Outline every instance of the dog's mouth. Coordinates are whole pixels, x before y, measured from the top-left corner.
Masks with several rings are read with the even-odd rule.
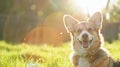
[[[89,40],[83,40],[78,42],[82,45],[83,48],[88,48],[90,44],[90,42],[91,44],[93,39]]]

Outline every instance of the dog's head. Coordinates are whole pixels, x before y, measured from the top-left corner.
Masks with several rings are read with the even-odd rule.
[[[102,26],[102,14],[99,12],[97,12],[91,17],[90,18],[88,21],[79,21],[73,17],[69,15],[64,15],[63,19],[65,27],[68,33],[70,33],[72,41],[73,41],[73,43],[78,45],[78,47],[87,48],[88,48],[95,42],[100,40],[100,36],[99,33]]]

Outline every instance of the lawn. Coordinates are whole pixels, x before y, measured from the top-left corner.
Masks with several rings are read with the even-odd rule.
[[[69,58],[69,55],[71,51],[71,50],[69,43],[70,45],[69,41],[68,43],[61,44],[63,45],[58,47],[50,46],[49,46],[45,44],[41,46],[37,46],[31,45],[33,46],[26,44],[19,44],[15,45],[9,44],[3,41],[0,41],[0,67],[25,67],[29,66],[28,67],[32,66],[37,67],[72,67],[72,63],[71,65]],[[108,43],[105,43],[105,47],[109,50],[114,59],[120,60],[120,52],[119,54],[120,48],[120,41],[116,41],[110,44]]]

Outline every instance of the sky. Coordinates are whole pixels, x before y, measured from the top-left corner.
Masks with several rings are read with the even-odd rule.
[[[109,0],[72,0],[72,5],[73,3],[72,7],[75,8],[79,8],[77,9],[82,8],[83,12],[85,13],[89,12],[90,16],[94,14],[96,11],[100,11],[104,8],[106,8],[107,2]],[[117,1],[115,0],[110,0],[110,3],[115,3]]]

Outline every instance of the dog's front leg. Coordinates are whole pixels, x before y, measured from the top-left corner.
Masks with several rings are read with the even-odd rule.
[[[78,65],[79,55],[74,54],[76,53],[71,53],[71,57],[70,57],[72,64],[73,62],[74,67],[77,67]]]

